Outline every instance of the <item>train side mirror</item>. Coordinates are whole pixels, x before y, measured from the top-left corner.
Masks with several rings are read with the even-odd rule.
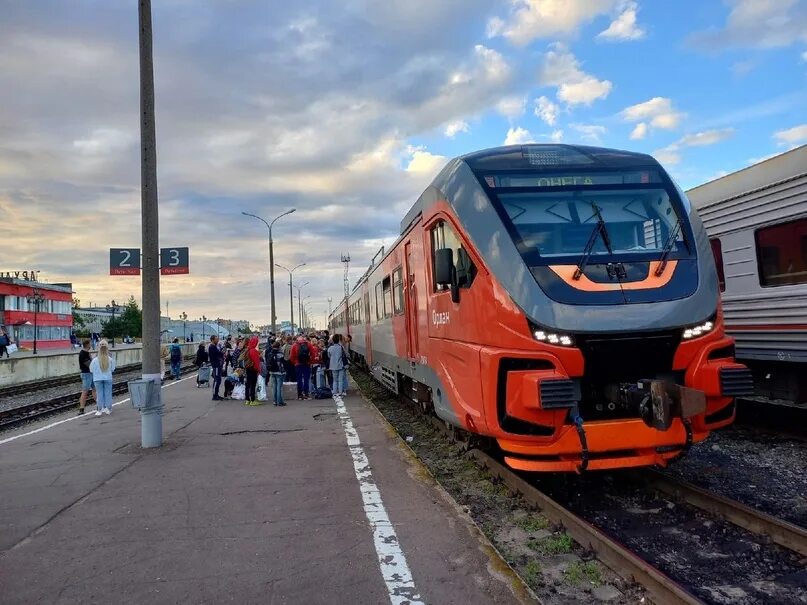
[[[454,282],[454,275],[453,252],[450,248],[443,248],[435,251],[435,280],[436,284],[444,286],[451,286]]]

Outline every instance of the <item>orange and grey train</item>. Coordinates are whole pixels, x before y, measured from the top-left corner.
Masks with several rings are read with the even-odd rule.
[[[402,220],[399,239],[370,268],[330,318],[331,331],[352,335],[351,354],[392,391],[412,393],[424,407],[464,433],[495,440],[509,467],[530,471],[577,471],[667,464],[715,429],[731,424],[735,416],[734,397],[751,393],[753,383],[748,369],[734,360],[734,341],[725,334],[715,264],[704,226],[682,191],[656,160],[645,154],[575,145],[520,145],[478,151],[450,160]]]

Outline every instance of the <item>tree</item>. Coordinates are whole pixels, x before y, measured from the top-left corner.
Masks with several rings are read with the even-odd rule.
[[[130,296],[125,309],[120,318],[115,320],[120,322],[120,327],[123,336],[142,337],[142,312],[133,296]]]
[[[80,300],[74,296],[72,299],[72,323],[74,327],[78,327],[82,328],[86,326],[84,318],[76,312],[76,308],[80,308]]]

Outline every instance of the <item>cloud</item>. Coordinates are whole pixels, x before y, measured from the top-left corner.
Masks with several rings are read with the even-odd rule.
[[[626,121],[631,122],[644,122],[649,121],[649,125],[656,128],[671,130],[677,128],[681,120],[686,115],[674,109],[671,99],[663,97],[654,97],[648,101],[627,107],[621,113],[622,118]]]
[[[564,134],[563,130],[559,129],[554,131],[549,135],[550,140],[553,142],[558,143],[562,141],[563,139]]]
[[[805,142],[807,142],[807,124],[802,124],[788,129],[780,130],[774,133],[773,136],[779,146],[795,146]]]
[[[580,63],[574,55],[561,42],[550,45],[550,50],[544,54],[543,61],[539,71],[539,83],[544,86],[557,86],[557,98],[569,105],[591,105],[595,100],[607,98],[613,86],[609,80],[599,80],[595,77],[582,71]]]
[[[496,110],[505,117],[512,119],[520,117],[524,114],[526,106],[526,97],[522,95],[503,97],[496,105]]]
[[[457,134],[461,132],[468,133],[469,129],[468,123],[462,120],[456,120],[458,121],[453,121],[447,124],[444,130],[444,134],[449,138],[454,138]]]
[[[697,47],[712,50],[743,47],[760,48],[774,48],[788,46],[798,41],[807,42],[807,4],[802,0],[728,0],[731,8],[724,27],[720,29],[715,28],[694,34],[689,41]]]
[[[487,37],[503,36],[515,45],[524,46],[538,38],[555,38],[572,36],[584,25],[601,15],[606,14],[619,4],[619,0],[510,0],[511,8],[510,13],[506,18],[494,17],[487,24]]]
[[[506,137],[502,145],[519,145],[523,144],[534,143],[535,141],[533,137],[529,131],[521,127],[509,128]]]
[[[421,147],[409,147],[408,152],[412,157],[406,167],[406,172],[422,175],[432,180],[445,165],[448,159],[447,157],[433,154]]]
[[[585,124],[579,123],[573,123],[569,125],[580,134],[580,139],[586,142],[601,144],[601,136],[607,132],[606,128],[600,125]]]
[[[554,103],[545,96],[534,99],[535,107],[534,111],[535,115],[549,125],[554,126],[557,120],[560,109],[558,105]]]
[[[637,25],[637,16],[638,6],[636,2],[628,1],[621,7],[621,11],[618,15],[611,23],[608,28],[597,35],[597,38],[607,41],[626,41],[642,39],[645,35],[645,31]]]
[[[81,155],[88,156],[101,156],[121,151],[126,149],[134,144],[138,140],[132,133],[126,132],[113,128],[100,128],[92,131],[92,133],[86,138],[74,140],[72,144],[74,149]]]
[[[664,148],[655,151],[651,154],[662,164],[674,165],[680,163],[682,149],[690,147],[705,146],[713,145],[728,139],[734,135],[734,129],[730,128],[725,129],[704,131],[685,135],[675,142]]]
[[[639,122],[635,127],[631,133],[629,138],[632,140],[639,140],[644,139],[647,133],[648,128],[646,122]]]
[[[749,60],[738,61],[734,62],[731,66],[732,75],[736,78],[742,78],[747,75],[757,67],[759,63],[757,59],[747,59]]]
[[[805,62],[807,62],[807,50],[805,51],[803,51],[800,56],[802,61]]]

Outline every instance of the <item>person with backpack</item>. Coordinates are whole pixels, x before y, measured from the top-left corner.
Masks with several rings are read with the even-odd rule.
[[[347,387],[346,368],[348,364],[344,350],[341,343],[342,337],[338,334],[334,334],[333,339],[333,344],[328,348],[329,368],[333,375],[333,383],[332,390],[334,394],[338,394],[342,396],[346,396]]]
[[[305,337],[300,336],[292,347],[290,353],[290,359],[295,369],[297,381],[298,400],[305,400],[309,399],[310,387],[309,389],[311,362],[311,345],[306,341]]]
[[[261,356],[258,350],[258,337],[251,337],[245,349],[243,356],[243,362],[246,373],[245,405],[253,406],[262,404],[257,400],[257,384],[261,363]]]
[[[275,406],[285,406],[282,389],[285,375],[285,361],[281,346],[282,341],[278,339],[273,342],[272,347],[267,347],[265,355],[268,374],[271,378],[274,403]]]
[[[180,378],[180,374],[182,358],[182,349],[178,338],[174,338],[170,347],[169,348],[170,362],[172,375],[174,380],[178,380]]]

